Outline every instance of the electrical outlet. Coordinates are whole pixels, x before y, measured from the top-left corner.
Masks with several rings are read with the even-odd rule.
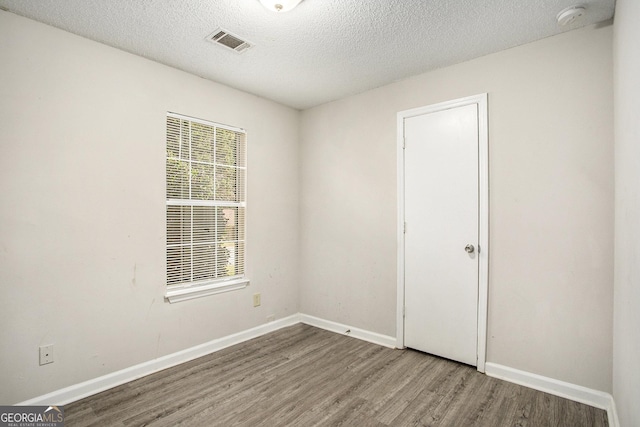
[[[49,344],[51,345],[40,346],[39,349],[39,357],[40,365],[44,365],[46,364],[53,363],[54,362],[53,355],[53,344]]]
[[[253,306],[256,307],[261,305],[261,294],[259,293],[255,293],[257,294],[253,294]]]

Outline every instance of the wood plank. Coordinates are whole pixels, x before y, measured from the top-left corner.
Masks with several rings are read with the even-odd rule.
[[[71,426],[259,426],[400,426],[423,425],[430,426],[553,427],[558,426],[607,427],[607,416],[605,411],[489,377],[479,373],[472,367],[412,350],[393,350],[346,336],[300,324],[292,326],[134,381],[65,406],[66,425]]]

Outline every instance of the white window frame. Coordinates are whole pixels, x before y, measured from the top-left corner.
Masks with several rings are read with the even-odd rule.
[[[246,157],[247,146],[245,129],[234,127],[175,113],[168,112],[166,116],[166,123],[170,117],[217,128],[225,129],[244,135],[244,150],[241,154],[245,156],[242,163],[245,166],[237,167],[244,172],[244,195],[241,202],[237,202],[237,206],[245,208],[244,223],[244,233],[243,274],[217,279],[213,279],[197,282],[189,282],[173,285],[169,285],[165,279],[166,292],[165,297],[168,302],[173,303],[215,294],[242,289],[249,285],[250,281],[246,275]],[[166,206],[227,206],[230,202],[196,200],[192,199],[187,200],[173,199],[166,197]],[[168,264],[168,251],[169,245],[165,237],[165,259]],[[168,236],[167,221],[165,217],[165,230]],[[165,169],[165,179],[167,179],[167,173]],[[166,142],[169,136],[166,135]]]

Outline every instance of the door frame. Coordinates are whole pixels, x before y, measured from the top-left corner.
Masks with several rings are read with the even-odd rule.
[[[469,105],[477,104],[478,110],[478,131],[479,215],[478,258],[479,266],[478,275],[477,368],[479,372],[485,373],[487,333],[488,300],[489,222],[489,178],[488,163],[489,159],[488,140],[488,97],[487,93],[467,97],[403,111],[397,113],[397,223],[397,305],[396,328],[396,348],[404,348],[405,271],[405,241],[404,178],[405,174],[404,155],[404,125],[405,119],[417,116]]]

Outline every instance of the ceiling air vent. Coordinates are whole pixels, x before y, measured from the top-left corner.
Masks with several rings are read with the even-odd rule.
[[[218,29],[211,34],[205,38],[210,42],[221,45],[225,47],[240,53],[246,50],[252,46],[250,43],[227,31],[222,29]]]

